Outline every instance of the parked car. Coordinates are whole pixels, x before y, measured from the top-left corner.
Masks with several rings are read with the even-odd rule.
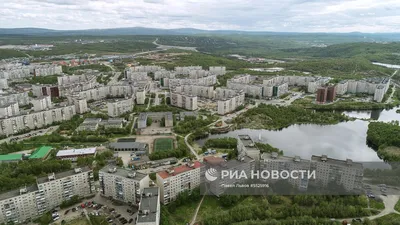
[[[133,218],[131,218],[128,222],[128,223],[132,223],[133,222]]]
[[[118,216],[117,214],[115,218],[117,218],[121,217],[121,214],[118,214]]]

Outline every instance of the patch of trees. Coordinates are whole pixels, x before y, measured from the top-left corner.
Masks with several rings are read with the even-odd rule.
[[[57,79],[58,75],[52,75],[50,76],[35,76],[28,80],[28,83],[33,84],[55,84],[59,81]]]
[[[347,121],[348,117],[340,113],[328,112],[323,112],[308,110],[300,107],[294,106],[287,106],[289,107],[260,104],[259,106],[254,108],[250,109],[234,119],[234,121],[239,127],[248,128],[253,128],[249,127],[252,123],[257,126],[257,128],[260,128],[272,130],[276,130],[284,128],[294,124],[335,124],[343,121]],[[260,123],[254,124],[254,121],[258,121]]]
[[[206,126],[212,123],[213,121],[214,120],[210,117],[206,117],[208,118],[204,120],[205,119],[201,118],[197,119],[196,117],[192,116],[187,116],[186,115],[185,120],[181,121],[174,127],[174,131],[179,134],[186,134],[190,133],[196,128],[201,128]]]
[[[257,142],[255,144],[258,149],[259,149],[261,153],[269,153],[276,152],[280,154],[281,155],[283,155],[283,151],[278,149],[279,148],[272,147],[271,145],[263,143]]]
[[[378,150],[378,154],[386,161],[400,161],[400,152],[396,154],[396,153],[385,151],[385,148],[391,146],[400,147],[400,127],[398,121],[394,121],[390,123],[380,122],[372,122],[368,125],[367,138],[367,143],[371,146],[376,150]]]
[[[217,148],[232,149],[236,149],[237,145],[237,139],[235,138],[229,137],[226,137],[222,138],[209,139],[205,142],[204,146],[207,148]]]
[[[8,191],[10,190],[19,188],[25,185],[30,185],[36,183],[36,177],[47,176],[47,174],[54,172],[56,173],[65,171],[71,169],[71,162],[67,160],[44,160],[46,161],[38,160],[28,160],[26,161],[22,161],[15,163],[6,163],[0,164],[0,170],[2,171],[0,175],[0,192]]]
[[[72,196],[69,200],[64,200],[60,205],[61,210],[62,209],[67,208],[76,204],[80,202],[81,200],[79,196],[77,195]]]

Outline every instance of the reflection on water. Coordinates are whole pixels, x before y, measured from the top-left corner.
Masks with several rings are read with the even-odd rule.
[[[334,125],[294,125],[279,131],[259,130],[245,129],[237,130],[224,134],[211,135],[207,138],[236,137],[240,134],[247,134],[251,136],[254,141],[267,143],[284,151],[284,155],[292,156],[296,155],[306,159],[311,158],[311,155],[320,155],[325,154],[332,158],[343,159],[351,159],[354,161],[368,162],[369,161],[381,161],[374,150],[367,146],[366,141],[367,130],[369,122],[360,120],[345,122]],[[396,113],[397,108],[390,110],[376,110],[343,112],[347,115],[358,118],[371,118],[380,121],[385,121],[400,120],[400,114]],[[206,139],[196,141],[202,146]]]

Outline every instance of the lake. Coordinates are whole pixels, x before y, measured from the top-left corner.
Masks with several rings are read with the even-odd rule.
[[[212,135],[205,139],[196,141],[201,147],[208,138],[235,137],[240,134],[249,134],[254,141],[259,142],[267,143],[284,151],[284,154],[288,156],[299,156],[306,159],[311,158],[311,155],[320,155],[325,154],[332,158],[343,159],[350,159],[361,162],[382,161],[377,155],[377,153],[366,144],[366,135],[369,122],[361,120],[344,122],[334,125],[293,125],[278,131],[244,129],[232,131],[228,133]],[[400,114],[395,113],[398,108],[390,110],[351,111],[343,112],[344,114],[358,118],[372,118],[379,121],[385,121],[400,120]],[[261,140],[258,139],[261,135]]]

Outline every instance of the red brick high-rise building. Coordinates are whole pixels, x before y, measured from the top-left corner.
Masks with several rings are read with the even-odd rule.
[[[335,100],[336,96],[336,86],[328,86],[327,91],[327,97],[326,101],[331,102],[333,102]]]
[[[317,89],[316,102],[320,104],[324,104],[325,103],[327,99],[328,89],[327,87],[320,87]]]

